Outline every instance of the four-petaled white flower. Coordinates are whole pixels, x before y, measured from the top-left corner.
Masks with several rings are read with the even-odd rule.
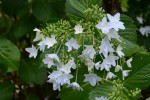
[[[106,76],[106,80],[114,78],[118,77],[113,73],[111,72],[108,72]]]
[[[107,57],[109,52],[111,53],[115,51],[114,50],[112,47],[114,45],[110,43],[108,39],[109,38],[104,38],[102,41],[100,47],[99,45],[100,51],[98,52],[103,54],[105,58]]]
[[[96,54],[96,52],[94,48],[93,49],[93,45],[85,45],[86,49],[85,48],[82,52],[82,55],[80,56],[83,58],[85,57],[82,57],[83,56],[87,56],[84,58],[86,58],[89,59],[87,58],[93,59],[95,54]]]
[[[33,57],[36,58],[38,50],[37,52],[37,50],[34,46],[33,44],[31,48],[27,48],[25,49],[29,54],[30,52],[29,57],[29,58]]]
[[[101,64],[101,69],[100,70],[106,69],[104,70],[109,71],[111,67],[112,66],[116,66],[116,60],[120,59],[118,58],[120,57],[115,56],[112,54],[111,54],[106,58],[105,58]]]
[[[100,96],[102,97],[95,97],[95,100],[108,100],[108,98],[106,97]]]
[[[71,61],[67,61],[69,62],[65,65],[63,65],[57,69],[65,73],[66,74],[72,73],[71,72],[71,68],[76,69],[76,65],[74,61],[74,59],[69,60]]]
[[[116,51],[119,57],[123,57],[124,55],[124,53],[122,51],[122,47],[120,45],[118,46]]]
[[[132,67],[131,63],[133,59],[134,58],[131,58],[126,61],[128,62],[126,62],[128,67],[131,68]]]
[[[117,13],[113,16],[109,14],[107,14],[108,20],[109,18],[111,28],[113,28],[117,31],[120,29],[125,29],[124,23],[120,21],[120,13]]]
[[[121,41],[120,38],[120,37],[117,32],[116,30],[112,29],[110,29],[108,33],[106,33],[107,36],[110,41],[112,38],[113,38],[119,41]]]
[[[88,67],[88,71],[91,72],[94,67],[95,63],[91,60],[87,60],[86,63],[86,64]]]
[[[48,54],[44,57],[46,58],[41,61],[45,62],[43,63],[48,65],[48,69],[49,68],[53,65],[57,65],[57,63],[56,64],[53,62],[56,62],[60,63],[60,60],[58,56],[56,55],[58,54]]]
[[[73,48],[77,50],[80,46],[78,45],[76,40],[73,38],[72,38],[67,42],[64,44],[68,47],[68,51],[69,53],[72,49]]]
[[[101,29],[102,33],[108,33],[110,28],[109,26],[109,22],[108,24],[106,17],[104,17],[101,22],[100,22],[95,26],[99,29]]]
[[[131,70],[123,70],[122,73],[123,81],[125,77],[128,76],[128,75]]]
[[[50,79],[46,82],[53,83],[53,90],[57,90],[57,88],[60,92],[60,85],[66,84],[70,84],[70,79],[74,77],[70,74],[66,74],[58,70],[56,71],[54,71],[51,73],[50,74],[48,77]]]
[[[101,81],[101,78],[99,77],[95,74],[89,73],[91,74],[84,74],[85,77],[84,82],[88,82],[93,86],[97,85],[96,84],[96,82]]]
[[[47,37],[42,39],[42,41],[37,44],[40,46],[40,50],[43,51],[44,51],[46,46],[48,47],[46,48],[49,48],[53,46],[53,45],[57,43],[57,42],[55,38],[55,36],[51,36],[51,38]]]
[[[79,25],[75,25],[74,30],[75,30],[75,34],[78,34],[83,32],[83,30],[82,26],[78,24]]]
[[[81,91],[79,90],[83,91],[83,90],[77,82],[72,82],[71,84],[66,87],[72,87],[74,90],[78,90]]]

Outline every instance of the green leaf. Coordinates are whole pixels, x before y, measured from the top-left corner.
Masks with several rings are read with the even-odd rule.
[[[11,42],[9,40],[0,38],[0,65],[6,68],[8,72],[10,72],[18,70],[19,65],[20,63],[19,64],[20,60],[20,53],[17,47]]]
[[[100,96],[108,97],[109,93],[110,95],[112,91],[111,92],[112,86],[110,85],[100,85],[96,87],[94,87],[96,88],[92,90],[89,94],[89,99],[87,100],[95,100],[95,97],[102,97]]]
[[[149,86],[150,86],[150,57],[149,55],[139,54],[135,56],[134,56],[133,60],[132,65],[133,66],[131,70],[132,70],[129,74],[129,76],[125,79],[124,84],[126,86],[132,89],[138,88],[143,89]]]
[[[125,49],[122,51],[126,54],[125,55],[129,57],[130,56],[131,56],[136,53],[141,51],[142,49],[142,48],[138,46],[139,45],[133,43],[130,41],[126,39],[124,39],[125,43]]]
[[[71,100],[69,99],[74,100],[88,100],[88,96],[89,92],[94,88],[89,84],[87,83],[83,85],[80,87],[84,90],[82,91],[74,90],[71,88],[66,88],[66,87],[62,89],[59,96],[60,96],[61,100]]]
[[[50,5],[48,1],[44,0],[34,0],[32,6],[34,16],[39,20],[43,21],[47,21],[51,19],[56,17],[56,12],[53,10],[52,5]]]
[[[119,33],[123,38],[125,42],[125,47],[124,52],[126,56],[130,56],[140,51],[141,49],[137,44],[137,40],[136,27],[133,20],[129,17],[125,15],[121,15],[121,21],[124,22],[125,28],[125,30],[120,30]]]
[[[15,88],[14,84],[7,82],[2,82],[4,83],[0,83],[0,100],[12,100],[13,94],[15,92]]]
[[[46,68],[42,67],[40,67],[40,64],[38,60],[26,59],[24,62],[23,60],[19,69],[19,75],[23,82],[30,84],[43,84],[46,80],[47,76],[47,72]]]
[[[120,30],[119,33],[122,37],[136,44],[137,42],[137,36],[136,31],[136,27],[133,20],[129,17],[125,15],[122,14],[121,17],[121,21],[124,22],[125,28],[125,30]]]
[[[84,18],[83,11],[84,11],[88,8],[91,7],[92,3],[94,5],[98,4],[96,5],[101,5],[102,4],[102,0],[67,0],[66,3],[66,14],[72,19],[83,19]]]

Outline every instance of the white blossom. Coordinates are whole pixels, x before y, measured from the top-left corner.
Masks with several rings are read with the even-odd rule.
[[[68,51],[69,53],[72,49],[73,48],[77,50],[80,46],[78,45],[76,40],[73,38],[72,38],[67,42],[64,44],[68,47]]]
[[[106,76],[106,80],[114,78],[118,77],[113,73],[111,72],[108,72]]]
[[[103,57],[107,57],[109,52],[112,53],[110,52],[114,52],[114,49],[112,48],[113,44],[110,43],[108,39],[109,38],[104,38],[102,41],[100,47],[99,45],[100,50],[99,53],[101,53],[105,56]]]
[[[144,18],[140,17],[137,16],[136,18],[139,23],[142,24],[143,24],[143,19]]]
[[[115,56],[112,54],[111,54],[106,58],[105,58],[101,64],[101,69],[100,70],[106,69],[104,70],[109,71],[111,67],[112,66],[116,66],[116,60],[120,58],[116,56]]]
[[[39,34],[42,32],[38,29],[36,28],[32,31],[36,31],[36,36],[34,40],[33,39],[34,43],[36,41],[42,40],[40,39],[44,38],[44,35],[43,34]]]
[[[116,65],[115,70],[115,72],[118,72],[123,69],[122,68],[120,65]]]
[[[45,59],[41,60],[45,63],[43,64],[47,64],[49,69],[52,65],[55,65],[52,58],[46,56]]]
[[[85,48],[82,52],[81,58],[83,56],[87,56],[85,58],[89,59],[87,58],[89,57],[91,59],[93,59],[95,54],[96,54],[96,52],[94,48],[93,49],[93,45],[85,45],[86,49]]]
[[[57,43],[57,42],[55,38],[55,36],[51,36],[51,38],[47,37],[42,39],[42,41],[37,44],[40,46],[40,50],[43,51],[44,51],[46,46],[48,47],[46,48],[49,48],[53,46],[53,45]]]
[[[117,13],[113,16],[109,14],[107,14],[107,16],[109,20],[111,25],[110,24],[111,28],[113,28],[117,31],[120,29],[125,29],[124,23],[120,21],[120,13]]]
[[[60,92],[60,83],[58,81],[58,77],[62,75],[62,72],[60,71],[54,71],[51,73],[50,74],[48,77],[50,79],[46,82],[53,83],[53,90],[57,90],[57,88]]]
[[[85,77],[84,82],[88,82],[93,86],[95,86],[97,81],[101,81],[101,78],[99,77],[95,74],[89,73],[91,74],[84,74]]]
[[[66,84],[70,84],[70,79],[74,77],[70,74],[66,74],[58,70],[56,71],[54,71],[51,73],[50,74],[48,77],[49,78],[48,82],[51,83],[53,83],[53,90],[57,90],[57,88],[60,92],[60,85]]]
[[[79,90],[83,91],[83,90],[77,82],[73,82],[69,85],[68,86],[68,87],[72,87],[74,90],[78,90],[81,91]]]
[[[48,57],[58,62],[60,62],[60,60],[58,56],[56,55],[58,54],[47,54],[47,58]]]
[[[124,53],[122,51],[122,47],[120,45],[118,46],[116,51],[119,57],[123,57],[124,55]]]
[[[150,33],[150,26],[146,26],[144,27],[140,27],[139,32],[140,30],[140,32],[144,37],[144,34],[147,38]]]
[[[100,96],[102,97],[95,97],[95,100],[108,100],[108,98],[106,97]]]
[[[83,32],[83,30],[82,26],[78,24],[79,25],[75,25],[74,30],[75,30],[75,34],[78,34]]]
[[[106,17],[104,17],[101,22],[100,22],[95,26],[99,29],[101,29],[102,33],[108,33],[110,28],[109,26],[109,22],[108,24]]]
[[[113,38],[121,42],[120,37],[117,32],[116,30],[112,29],[110,29],[108,33],[106,33],[107,36],[110,41],[112,38]]]
[[[29,57],[29,58],[33,57],[36,58],[38,50],[34,47],[34,46],[33,44],[31,48],[27,48],[25,49],[29,54],[30,52]]]
[[[95,63],[91,60],[87,60],[86,63],[86,64],[88,67],[88,71],[91,72],[94,67]]]
[[[132,67],[131,63],[133,59],[134,58],[131,58],[126,61],[128,62],[126,62],[128,67],[131,68]]]
[[[100,60],[99,62],[95,63],[95,67],[97,70],[100,69],[101,65],[100,62],[101,64]]]
[[[71,72],[71,68],[76,69],[76,65],[74,61],[74,59],[69,60],[71,61],[67,61],[69,62],[65,65],[63,65],[59,68],[57,69],[65,73],[66,74],[72,73]]]
[[[128,75],[131,70],[123,70],[122,73],[123,81],[125,77],[128,76]]]

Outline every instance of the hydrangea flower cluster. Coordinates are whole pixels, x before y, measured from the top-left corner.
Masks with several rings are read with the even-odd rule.
[[[97,82],[100,82],[104,80],[108,80],[119,77],[115,73],[121,72],[122,73],[122,77],[123,81],[126,76],[128,76],[129,71],[131,70],[124,70],[123,66],[121,63],[123,60],[129,68],[133,67],[131,65],[132,58],[126,61],[124,57],[125,55],[122,50],[124,49],[123,44],[124,44],[123,40],[119,34],[118,33],[119,29],[124,30],[125,28],[124,23],[120,21],[120,13],[118,13],[113,16],[109,14],[103,14],[105,15],[95,22],[93,22],[89,20],[86,22],[82,20],[77,23],[73,28],[70,25],[67,21],[61,21],[53,25],[49,25],[46,29],[40,30],[36,28],[33,30],[36,31],[36,36],[33,42],[38,45],[34,46],[33,44],[31,48],[26,48],[26,51],[29,52],[29,57],[32,58],[30,57],[36,58],[39,51],[42,52],[46,53],[44,58],[42,59],[43,63],[47,65],[48,68],[52,68],[52,72],[49,72],[48,79],[49,77],[48,82],[53,84],[53,90],[61,90],[61,86],[65,84],[68,86],[66,87],[71,87],[78,90],[83,90],[79,84],[77,79],[78,75],[78,72],[82,66],[88,72],[84,74],[85,80],[84,78],[83,82],[87,82],[91,84],[92,86],[96,86]],[[98,73],[95,72],[104,73],[102,76],[97,74]],[[101,8],[99,12],[104,12]],[[102,99],[98,98],[96,98],[96,100],[100,100]],[[107,99],[103,97],[100,97],[103,98],[107,100]],[[97,70],[96,72],[93,70]],[[60,23],[59,25],[57,24]]]

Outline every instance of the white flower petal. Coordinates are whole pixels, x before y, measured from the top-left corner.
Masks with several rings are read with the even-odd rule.
[[[82,26],[78,24],[79,25],[77,25],[74,27],[75,33],[76,34],[82,33],[83,31],[83,30]]]
[[[37,50],[34,46],[33,44],[31,48],[27,48],[25,49],[29,54],[30,52],[29,57],[29,58],[33,57],[36,58],[38,50],[37,52]]]

